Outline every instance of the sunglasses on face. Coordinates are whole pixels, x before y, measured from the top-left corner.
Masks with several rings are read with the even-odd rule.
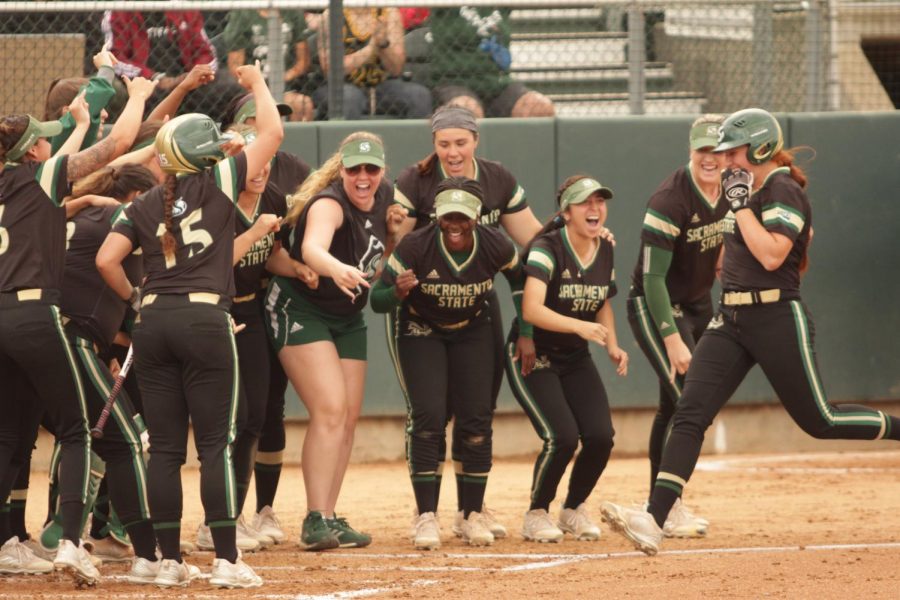
[[[365,172],[370,175],[376,175],[383,169],[377,165],[369,164],[361,164],[350,167],[345,167],[346,172],[352,175],[358,175],[362,169],[365,169]]]

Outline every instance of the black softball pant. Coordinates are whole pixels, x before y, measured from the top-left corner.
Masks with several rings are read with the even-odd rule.
[[[664,445],[678,401],[680,400],[684,383],[684,375],[677,375],[674,382],[669,379],[670,365],[664,343],[652,318],[644,296],[633,296],[627,300],[627,309],[628,321],[636,341],[659,379],[659,405],[651,426],[648,453],[651,467],[650,489],[652,489],[658,473]],[[673,306],[674,322],[681,338],[690,351],[694,352],[696,345],[712,316],[711,298],[705,302],[689,305]]]
[[[134,420],[135,414],[126,390],[122,388],[113,404],[102,438],[92,440],[92,449],[106,464],[106,477],[110,499],[122,523],[127,527],[135,522],[147,520],[150,516],[147,495],[147,479],[139,430]],[[84,386],[89,422],[96,424],[115,381],[106,364],[100,358],[92,341],[76,334],[73,327],[67,327],[69,338],[78,360],[78,367]]]
[[[239,380],[237,354],[229,313],[222,306],[189,301],[185,295],[159,295],[148,306],[146,298],[139,319],[132,332],[136,364],[141,374],[139,381],[150,439],[150,456],[148,468],[149,501],[155,529],[178,529],[181,520],[183,504],[180,470],[186,459],[189,420],[192,425],[200,464],[201,501],[205,511],[205,522],[213,526],[232,526],[238,510],[231,447],[235,439]]]
[[[805,305],[798,300],[737,307],[722,306],[719,314],[710,322],[697,347],[688,373],[682,398],[677,407],[652,495],[650,508],[659,523],[663,522],[672,504],[681,493],[697,462],[706,430],[753,366],[759,364],[781,402],[794,421],[809,435],[822,439],[900,439],[900,421],[879,411],[852,404],[832,405],[827,401],[816,361],[814,346],[814,326]]]
[[[238,515],[242,512],[245,499],[253,473],[257,446],[264,425],[269,397],[270,366],[269,361],[269,341],[262,315],[255,300],[249,302],[236,304],[232,308],[231,314],[237,324],[242,324],[246,326],[235,338],[238,355],[240,374],[239,404],[237,422],[237,436],[234,446],[234,466],[238,497]]]
[[[530,509],[549,509],[563,475],[578,446],[580,439],[582,448],[573,465],[565,508],[576,508],[589,497],[607,464],[612,450],[614,434],[606,391],[588,349],[571,352],[556,352],[539,349],[535,369],[526,376],[522,376],[520,363],[513,360],[516,348],[516,338],[511,336],[506,352],[506,371],[514,394],[543,442],[533,473]]]
[[[440,332],[430,327],[425,335],[405,334],[406,328],[401,320],[397,344],[401,380],[407,397],[408,415],[406,438],[409,467],[415,489],[417,483],[432,482],[431,489],[445,450],[445,432],[450,416],[454,418],[454,439],[459,439],[459,456],[462,481],[471,492],[463,501],[469,512],[481,509],[487,476],[492,466],[492,408],[491,393],[494,374],[494,354],[491,321],[483,316],[465,328],[454,332]],[[435,511],[434,500],[424,500],[417,492],[420,513]]]
[[[4,417],[0,421],[0,498],[7,499],[20,469],[28,462],[44,410],[55,424],[55,434],[60,445],[60,511],[63,517],[64,537],[76,543],[80,536],[79,525],[87,492],[90,443],[83,386],[78,371],[74,354],[63,330],[60,313],[52,292],[29,290],[35,295],[40,294],[41,299],[24,300],[16,293],[0,293],[0,412]],[[37,402],[31,402],[16,391],[33,389]],[[1,537],[12,535],[7,531],[0,531]],[[3,520],[7,529],[9,520]]]

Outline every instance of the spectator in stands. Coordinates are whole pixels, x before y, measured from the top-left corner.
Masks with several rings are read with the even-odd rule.
[[[422,7],[406,7],[398,9],[401,14],[404,30],[409,31],[424,25],[430,14],[430,9]]]
[[[426,87],[400,78],[406,59],[403,36],[403,25],[399,10],[395,8],[361,8],[343,10],[343,34],[345,49],[343,61],[345,76],[343,101],[344,115],[347,119],[359,119],[365,114],[391,115],[409,118],[425,118],[432,112],[432,94]],[[321,19],[318,49],[319,60],[324,71],[328,72],[328,10]],[[328,87],[326,83],[314,92],[313,100],[317,108],[317,118],[324,118],[327,114]]]
[[[310,76],[311,57],[307,40],[311,32],[308,28],[302,10],[283,10],[279,12],[281,17],[285,59],[284,80],[285,84],[284,101],[293,111],[288,120],[293,121],[311,121],[314,116],[313,100],[309,97],[316,87]],[[223,36],[229,71],[234,75],[239,66],[259,59],[264,75],[269,78],[269,69],[266,62],[268,57],[268,10],[242,10],[230,12]]]
[[[438,106],[450,104],[467,108],[478,117],[546,117],[556,115],[552,100],[510,78],[511,57],[509,47],[510,39],[509,8],[462,7],[458,8],[436,8],[431,11],[430,24],[433,40],[430,78]]]
[[[184,101],[183,112],[204,112],[219,121],[226,104],[237,94],[243,94],[243,90],[228,73],[217,72],[217,59],[215,51],[204,29],[203,15],[198,11],[171,11],[142,13],[134,11],[105,11],[101,28],[111,51],[119,60],[115,68],[118,75],[133,77],[140,75],[159,82],[152,103],[157,102],[182,82],[195,65],[207,65],[216,79],[198,89]]]

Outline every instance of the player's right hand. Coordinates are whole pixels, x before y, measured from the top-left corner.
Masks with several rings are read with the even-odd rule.
[[[241,86],[249,91],[252,90],[253,85],[264,81],[258,60],[254,65],[243,65],[237,68],[236,70],[238,82]]]
[[[723,190],[726,198],[730,204],[732,212],[736,213],[740,209],[747,208],[751,193],[753,178],[752,173],[738,167],[725,169],[722,173],[721,178]]]
[[[587,341],[592,341],[603,347],[606,343],[608,332],[607,328],[603,325],[596,322],[580,321],[576,331],[579,336]]]

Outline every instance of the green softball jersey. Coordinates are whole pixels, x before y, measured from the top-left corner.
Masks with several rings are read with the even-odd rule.
[[[474,247],[464,261],[454,255],[445,247],[439,226],[434,223],[405,236],[392,253],[382,274],[382,281],[391,287],[399,274],[408,269],[414,272],[419,284],[412,289],[405,301],[405,309],[410,310],[430,324],[442,327],[457,325],[475,318],[484,308],[485,299],[493,287],[494,276],[501,272],[513,283],[521,283],[521,266],[515,246],[500,230],[479,224],[474,231]]]
[[[500,227],[500,216],[521,211],[528,207],[524,190],[517,182],[511,172],[498,162],[475,157],[475,178],[483,187],[483,200],[480,224]],[[396,182],[395,196],[394,201],[405,208],[409,216],[417,219],[416,229],[423,227],[433,220],[435,191],[439,183],[447,177],[438,158],[433,157],[430,172],[424,175],[419,172],[418,165],[413,165],[402,171]]]
[[[0,173],[0,292],[9,292],[27,288],[60,289],[65,261],[66,217],[63,203],[71,188],[67,178],[68,156],[58,156],[44,162],[6,163]]]
[[[725,238],[725,255],[721,279],[723,290],[746,290],[777,289],[800,292],[800,265],[809,243],[812,220],[811,207],[805,192],[791,176],[788,167],[780,167],[770,174],[759,189],[752,194],[748,204],[749,208],[767,231],[784,235],[794,243],[782,265],[774,271],[767,271],[751,253],[738,227]]]
[[[724,234],[733,228],[733,220],[729,218],[730,206],[721,197],[714,205],[710,204],[699,189],[688,166],[677,170],[660,185],[649,200],[641,231],[641,245],[637,263],[632,275],[631,282],[634,295],[644,295],[643,277],[645,268],[647,247],[652,246],[672,253],[672,261],[666,276],[666,286],[672,304],[690,304],[708,299],[715,276],[715,268],[719,252],[724,240]]]
[[[183,294],[191,292],[212,292],[232,298],[235,294],[232,260],[235,226],[235,202],[245,186],[247,171],[246,156],[243,152],[234,157],[226,159],[203,171],[178,177],[172,214],[176,250],[173,257],[167,258],[163,252],[162,239],[166,229],[164,221],[164,185],[156,187],[137,199],[120,214],[113,226],[113,231],[127,237],[135,248],[142,247],[146,279],[141,291],[145,294]]]
[[[562,315],[585,321],[595,321],[597,314],[607,300],[617,294],[614,272],[613,247],[608,241],[600,239],[594,254],[588,261],[583,263],[570,244],[567,229],[563,227],[540,235],[533,242],[529,249],[524,269],[527,276],[536,278],[547,285],[544,306]],[[548,331],[535,326],[533,337],[536,347],[540,349],[551,349],[575,350],[587,347],[587,341],[575,334]]]

